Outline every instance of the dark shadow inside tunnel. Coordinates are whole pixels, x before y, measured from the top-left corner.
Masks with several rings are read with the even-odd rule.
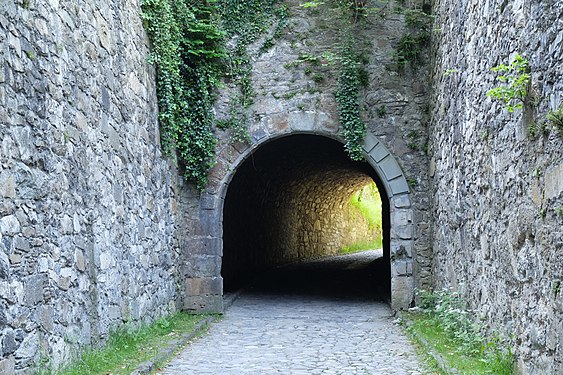
[[[379,177],[367,162],[354,162],[349,158],[340,142],[325,137],[313,135],[292,135],[266,143],[247,158],[236,171],[226,194],[223,211],[223,245],[222,274],[225,292],[230,292],[253,283],[254,288],[267,288],[273,292],[301,293],[356,297],[362,295],[371,299],[390,300],[389,221],[389,201]],[[345,255],[332,262],[317,262],[317,258],[338,254],[344,246],[373,237],[367,224],[351,212],[349,202],[354,193],[375,182],[381,195],[382,243],[382,257],[362,258],[361,263]],[[300,266],[287,267],[283,265],[302,263],[309,260],[316,260]]]

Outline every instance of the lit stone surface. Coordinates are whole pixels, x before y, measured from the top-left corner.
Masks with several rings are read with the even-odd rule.
[[[174,275],[176,254],[174,205],[176,198],[176,171],[162,158],[158,138],[154,70],[146,62],[148,47],[139,14],[139,2],[78,1],[7,1],[0,4],[0,374],[28,374],[39,358],[49,358],[54,366],[66,360],[82,346],[103,342],[110,331],[127,321],[136,324],[153,320],[169,312],[178,297]]]
[[[437,288],[451,287],[461,291],[478,317],[493,331],[515,339],[514,350],[522,374],[563,374],[563,302],[563,293],[556,292],[558,283],[563,280],[563,218],[556,209],[563,207],[563,136],[552,129],[534,138],[527,134],[529,125],[544,123],[547,112],[561,105],[563,98],[563,31],[561,21],[563,14],[563,1],[459,1],[439,0],[435,4],[434,10],[438,16],[435,28],[443,31],[436,34],[437,57],[435,71],[434,119],[430,128],[430,153],[436,161],[433,182],[435,215],[434,244],[434,277]],[[538,107],[508,113],[500,102],[494,102],[487,98],[486,92],[499,84],[490,68],[502,62],[508,64],[517,52],[527,57],[530,65],[533,92],[539,99]],[[447,69],[457,69],[457,74],[443,75]]]

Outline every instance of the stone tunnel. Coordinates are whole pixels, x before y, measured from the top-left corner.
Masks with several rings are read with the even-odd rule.
[[[190,228],[184,241],[182,274],[184,278],[183,308],[189,311],[214,312],[223,311],[223,293],[237,289],[250,281],[261,272],[284,264],[336,253],[340,248],[366,236],[365,224],[354,218],[347,206],[351,195],[363,186],[375,183],[381,196],[382,212],[383,261],[378,274],[380,297],[391,302],[394,309],[409,307],[414,297],[413,258],[413,214],[408,184],[395,158],[376,137],[368,133],[363,144],[365,161],[353,162],[345,152],[342,141],[335,132],[323,130],[314,123],[309,131],[296,128],[290,123],[291,131],[271,132],[256,139],[251,145],[227,146],[210,175],[211,185],[198,201],[199,209],[189,211],[196,215],[187,217],[187,223]]]
[[[345,246],[360,242],[369,242],[376,235],[366,219],[358,213],[357,209],[349,204],[352,194],[375,181],[381,187],[381,183],[370,165],[365,162],[354,162],[347,156],[341,143],[329,138],[307,135],[295,135],[268,142],[243,162],[236,172],[230,184],[225,198],[223,220],[223,248],[222,273],[225,291],[231,291],[240,287],[262,270],[266,270],[279,265],[338,253]],[[382,193],[382,202],[384,260],[389,258],[389,205],[383,189],[379,189]],[[390,268],[388,260],[380,274],[388,275],[382,279],[388,284]]]

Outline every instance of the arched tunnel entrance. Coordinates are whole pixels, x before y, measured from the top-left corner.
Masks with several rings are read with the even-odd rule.
[[[368,243],[375,236],[382,236],[383,257],[371,262],[359,271],[345,264],[343,270],[333,269],[343,266],[335,263],[333,267],[309,267],[287,277],[276,279],[284,284],[299,279],[299,282],[323,284],[337,292],[330,281],[357,283],[355,287],[377,299],[390,300],[390,215],[389,200],[379,176],[367,162],[354,162],[349,158],[340,142],[326,137],[314,135],[291,135],[271,141],[261,146],[242,163],[236,171],[229,185],[223,206],[223,253],[221,273],[225,292],[238,289],[266,271],[270,273],[277,266],[339,253],[341,249],[354,243]],[[381,195],[381,233],[377,233],[367,220],[355,214],[349,202],[353,194],[375,183]],[[343,294],[351,292],[340,290]]]

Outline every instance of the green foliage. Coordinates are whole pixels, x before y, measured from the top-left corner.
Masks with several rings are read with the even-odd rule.
[[[555,297],[557,298],[561,291],[561,281],[559,280],[554,280],[552,284],[552,291]]]
[[[383,105],[379,107],[378,106],[377,111],[376,109],[378,117],[383,118],[386,116],[387,112],[387,110],[385,106]]]
[[[560,134],[563,134],[563,105],[560,105],[558,109],[552,110],[547,113],[546,118],[549,124],[554,128],[559,131]]]
[[[222,60],[226,55],[223,45],[224,33],[220,31],[216,18],[214,17],[215,1],[163,0],[143,0],[141,4],[142,8],[142,17],[152,42],[152,49],[148,60],[157,67],[157,91],[162,143],[164,152],[169,155],[176,153],[185,166],[185,178],[203,189],[207,181],[207,172],[215,164],[215,138],[212,131],[213,118],[212,109],[215,98],[214,91],[218,84],[221,74]]]
[[[378,249],[382,249],[382,241],[381,236],[371,241],[354,243],[347,246],[343,246],[339,253],[342,254],[348,254],[362,251]]]
[[[428,44],[430,40],[430,34],[425,31],[423,32],[409,32],[404,34],[399,41],[396,51],[395,61],[401,66],[403,66],[410,62],[414,64],[420,63],[423,50]]]
[[[511,113],[516,109],[522,108],[527,97],[531,78],[528,60],[516,53],[514,60],[508,65],[501,64],[491,69],[493,72],[503,73],[496,78],[505,85],[503,85],[492,89],[487,92],[487,96],[493,99],[503,102],[507,111]]]
[[[433,21],[433,17],[421,10],[417,9],[408,9],[404,11],[404,17],[405,23],[408,27],[418,29],[425,31],[428,31],[429,27]]]
[[[345,148],[352,160],[360,161],[364,159],[363,142],[366,132],[366,126],[360,117],[359,92],[361,83],[360,78],[360,71],[361,67],[354,37],[349,29],[345,34],[344,41],[341,47],[341,55],[338,87],[335,95],[339,113],[340,125],[340,132],[346,141]]]
[[[434,18],[423,10],[415,9],[404,10],[404,21],[408,31],[403,34],[398,43],[394,58],[400,69],[408,63],[415,65],[421,63],[422,59],[422,54],[425,48],[429,45],[430,39],[430,27]]]
[[[325,3],[317,0],[312,0],[314,1],[310,1],[300,4],[301,7],[306,8],[316,8],[320,5],[324,4]]]
[[[407,146],[413,150],[415,151],[419,149],[419,146],[418,141],[419,141],[421,137],[419,131],[415,129],[411,129],[407,134],[408,141]]]
[[[272,13],[280,18],[270,41],[265,42],[264,48],[272,47],[274,38],[280,35],[287,22],[288,14],[287,7],[274,7],[280,0],[141,0],[143,22],[152,42],[152,47],[149,59],[157,68],[157,91],[162,143],[165,154],[177,156],[184,165],[186,179],[202,190],[207,182],[207,171],[214,165],[216,140],[213,130],[215,121],[212,110],[216,97],[216,92],[221,80],[226,77],[236,82],[238,92],[233,101],[232,118],[221,125],[232,129],[233,141],[248,142],[250,138],[247,130],[248,118],[247,109],[253,103],[254,91],[250,77],[252,65],[246,48],[271,26]],[[226,49],[226,39],[237,40],[232,48]]]
[[[194,315],[183,313],[179,313],[174,315],[157,320],[153,324],[136,328],[130,326],[111,332],[106,345],[101,349],[96,348],[86,349],[75,359],[58,371],[54,371],[48,362],[41,363],[37,373],[43,375],[49,375],[53,374],[64,375],[109,374],[129,374],[142,363],[148,360],[153,360],[157,351],[171,341],[177,339],[178,334],[191,333],[199,322],[208,317],[204,315]]]
[[[423,318],[429,326],[433,326],[435,331],[440,331],[442,337],[431,338],[438,343],[435,348],[442,346],[444,350],[458,357],[463,357],[463,361],[473,360],[481,365],[471,368],[475,374],[485,373],[504,374],[514,374],[512,352],[502,348],[504,344],[499,338],[494,335],[486,338],[481,335],[479,327],[472,322],[465,302],[458,292],[444,291],[433,292],[421,291],[417,292],[421,302],[419,306],[424,309],[426,314]],[[454,361],[453,366],[457,366],[458,361]]]
[[[361,213],[364,218],[368,221],[370,228],[375,230],[380,236],[382,232],[382,204],[380,194],[375,183],[370,183],[354,193],[350,199],[349,203],[351,207],[356,207]]]
[[[373,234],[373,238],[368,241],[362,241],[345,246],[341,249],[341,253],[350,253],[354,252],[381,248],[382,244],[382,204],[380,194],[375,183],[373,182],[358,190],[350,197],[349,204],[350,207],[358,210],[362,217],[367,220],[370,230]]]
[[[444,77],[448,77],[454,74],[458,73],[460,72],[456,69],[447,69],[443,74]]]

